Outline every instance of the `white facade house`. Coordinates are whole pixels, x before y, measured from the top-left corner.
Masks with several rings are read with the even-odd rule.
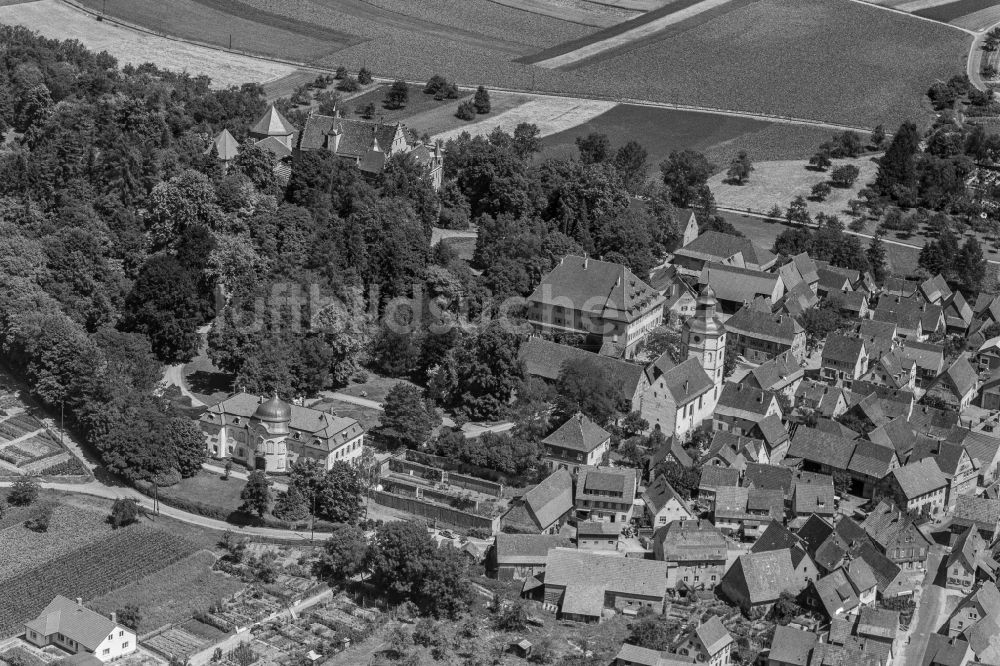
[[[56,646],[72,654],[90,654],[105,663],[135,652],[137,645],[137,638],[135,632],[117,623],[113,613],[110,618],[84,607],[81,599],[71,600],[62,596],[56,596],[38,617],[25,625],[25,639],[30,643],[39,647]]]

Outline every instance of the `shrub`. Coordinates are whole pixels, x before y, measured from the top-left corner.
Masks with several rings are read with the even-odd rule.
[[[811,197],[818,201],[823,201],[830,193],[832,189],[830,184],[826,182],[821,182],[814,185],[811,190]]]
[[[486,114],[490,113],[491,107],[490,95],[487,89],[483,86],[479,86],[475,94],[473,102],[478,114]]]
[[[473,120],[476,115],[476,109],[474,104],[470,101],[465,101],[460,104],[455,115],[460,119],[466,121]]]
[[[20,476],[14,483],[7,497],[7,501],[11,504],[17,506],[28,506],[36,501],[40,490],[40,486],[34,478],[29,476]]]
[[[353,77],[347,76],[338,84],[337,89],[346,92],[355,92],[360,90],[360,85],[358,80]]]
[[[832,184],[837,187],[848,188],[852,186],[860,174],[860,170],[857,166],[848,164],[837,167],[831,172],[830,179]]]
[[[64,461],[43,469],[38,473],[43,476],[74,476],[85,475],[87,471],[83,464],[74,456]]]
[[[439,75],[433,75],[428,81],[423,90],[423,93],[432,95],[435,94],[448,84],[447,80],[443,77]]]
[[[407,105],[409,97],[409,88],[405,81],[397,80],[391,86],[385,97],[384,104],[388,109],[400,109]]]
[[[347,76],[347,68],[343,65],[341,65],[336,68],[334,79],[339,80],[344,80]]]
[[[135,499],[129,498],[119,498],[114,501],[109,519],[109,521],[115,529],[126,526],[138,520],[139,510],[138,504]]]
[[[371,72],[365,67],[363,67],[359,70],[357,78],[357,82],[362,85],[367,85],[373,82],[373,78]]]
[[[374,102],[370,102],[363,107],[361,112],[364,119],[372,119],[376,112],[376,108]]]
[[[141,621],[141,616],[139,608],[133,605],[129,605],[122,608],[117,609],[115,613],[117,621],[124,626],[133,630],[137,630]]]
[[[39,513],[25,521],[24,526],[31,531],[42,533],[47,531],[51,520],[52,510],[50,507],[44,507]]]

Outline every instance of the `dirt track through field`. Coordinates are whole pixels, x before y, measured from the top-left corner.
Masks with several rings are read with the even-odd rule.
[[[540,96],[520,106],[473,124],[447,131],[434,137],[444,140],[452,139],[464,131],[474,135],[486,135],[498,127],[510,133],[519,123],[531,123],[537,126],[542,137],[548,136],[576,126],[600,115],[616,106],[615,102],[595,100],[572,100],[572,105],[567,98]]]
[[[653,36],[671,26],[727,4],[732,0],[702,0],[683,8],[619,34],[611,36],[606,39],[585,45],[575,50],[534,63],[538,66],[551,69],[565,67],[641,40]]]
[[[213,87],[223,88],[251,81],[262,83],[285,76],[294,71],[294,67],[265,59],[243,56],[131,30],[107,21],[99,22],[91,16],[72,8],[58,0],[38,0],[34,2],[0,7],[0,22],[13,25],[22,25],[49,38],[78,40],[93,51],[105,50],[122,62],[137,65],[149,62],[168,70],[211,77]]]

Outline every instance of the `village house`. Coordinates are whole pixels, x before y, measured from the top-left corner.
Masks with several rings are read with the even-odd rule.
[[[992,544],[1000,534],[1000,500],[963,494],[957,496],[953,508],[950,530],[955,534],[963,532],[970,527],[974,527],[986,543]]]
[[[840,314],[848,319],[855,320],[867,319],[870,314],[870,308],[869,293],[862,291],[850,291],[836,296]]]
[[[679,520],[690,520],[693,516],[686,503],[668,482],[665,476],[661,475],[656,478],[646,489],[642,494],[646,515],[654,529],[664,526]]]
[[[780,418],[782,414],[777,398],[770,392],[743,384],[726,383],[717,402],[713,417],[713,430],[727,431],[739,435],[749,434],[765,417],[773,415]]]
[[[913,360],[916,365],[917,385],[923,387],[927,386],[940,375],[944,367],[944,350],[942,346],[935,343],[907,340],[899,348],[900,356]]]
[[[972,354],[970,361],[979,373],[985,373],[1000,368],[1000,335],[987,340],[977,347],[975,353]]]
[[[690,589],[713,589],[721,579],[726,570],[727,554],[727,540],[720,530],[707,520],[692,519],[672,522],[656,531],[653,538],[653,549],[655,558],[668,564],[668,588],[673,589],[683,587]]]
[[[356,166],[367,177],[371,178],[382,172],[390,158],[399,154],[410,155],[415,162],[425,170],[427,177],[436,190],[441,188],[445,155],[437,144],[429,145],[419,141],[412,141],[408,130],[401,123],[387,124],[380,120],[372,121],[309,113],[297,147],[301,151],[327,151]]]
[[[824,417],[832,419],[845,413],[848,408],[845,389],[812,379],[806,379],[801,382],[796,390],[794,403],[798,408],[814,410]]]
[[[823,349],[821,365],[821,376],[827,381],[850,388],[853,381],[861,378],[868,369],[868,353],[864,343],[861,339],[837,334],[833,334],[828,337]]]
[[[631,469],[579,467],[574,504],[578,518],[582,520],[586,519],[616,523],[627,523],[631,520],[636,492],[636,481],[635,470]]]
[[[751,487],[723,487],[716,492],[713,513],[713,519],[716,526],[724,533],[732,535],[737,538],[755,539],[762,534],[771,521],[783,522],[785,517],[785,498],[782,490]]]
[[[876,487],[885,476],[894,469],[898,468],[900,464],[894,448],[877,444],[863,439],[857,441],[847,469],[852,479],[851,493],[866,498],[872,497]]]
[[[566,469],[575,474],[581,466],[598,466],[610,449],[611,435],[582,413],[577,413],[542,441],[543,461],[553,470]]]
[[[544,277],[527,300],[527,320],[538,331],[546,333],[571,333],[585,336],[589,345],[597,350],[609,342],[621,348],[621,357],[632,358],[641,347],[648,333],[662,323],[664,297],[623,265],[574,255],[567,255]]]
[[[805,355],[806,336],[803,328],[795,319],[788,315],[771,313],[744,306],[725,322],[727,337],[727,353],[746,358],[750,363],[762,363],[772,359],[784,352],[790,352],[797,362],[801,362]]]
[[[835,492],[832,477],[825,475],[809,475],[809,482],[799,481],[795,483],[792,493],[792,509],[793,515],[799,518],[805,518],[813,514],[832,520],[835,512]]]
[[[855,442],[840,436],[828,433],[818,429],[800,425],[796,430],[785,458],[797,458],[802,461],[804,470],[828,474],[847,471],[856,446]]]
[[[880,355],[872,354],[868,369],[862,376],[861,380],[894,389],[914,390],[916,379],[916,362],[894,350]]]
[[[786,502],[790,500],[794,483],[793,469],[788,467],[761,463],[748,463],[744,473],[741,485],[747,488],[754,488],[780,491]]]
[[[766,666],[810,666],[812,654],[820,641],[819,634],[797,628],[792,625],[779,625],[775,626]]]
[[[710,230],[701,234],[675,251],[672,261],[682,274],[692,277],[698,277],[707,262],[761,271],[769,270],[776,262],[776,257],[765,250],[755,247],[747,238]]]
[[[807,311],[817,306],[819,302],[819,298],[814,290],[811,289],[803,282],[785,291],[784,297],[779,302],[775,304],[775,311],[782,312],[796,318],[800,317]]]
[[[889,501],[882,499],[873,511],[868,514],[862,525],[866,532],[882,553],[903,570],[912,571],[924,571],[932,543],[929,539],[916,525],[911,516]]]
[[[726,431],[718,431],[714,433],[707,451],[699,461],[699,466],[716,466],[736,469],[741,472],[745,471],[748,463],[757,462],[768,463],[768,455],[765,444],[762,440],[742,436]]]
[[[741,382],[784,396],[788,400],[790,405],[794,406],[796,391],[804,376],[804,369],[794,356],[791,349],[778,355],[774,358],[754,368],[744,376]]]
[[[670,652],[684,657],[692,658],[696,663],[705,664],[709,666],[727,666],[732,663],[731,652],[735,641],[717,616],[711,616],[709,619],[683,634],[670,648]]]
[[[978,467],[964,447],[959,444],[927,438],[921,438],[915,444],[907,463],[913,463],[928,458],[933,458],[937,466],[948,482],[948,489],[945,506],[948,511],[952,510],[959,495],[975,495],[978,476]]]
[[[284,402],[276,395],[266,399],[246,393],[238,393],[209,407],[198,420],[205,435],[208,454],[215,459],[237,461],[248,468],[270,472],[286,472],[299,459],[315,460],[328,470],[338,461],[353,463],[359,459],[363,449],[365,431],[354,418],[339,417],[332,413]]]
[[[85,607],[81,598],[71,600],[58,594],[42,611],[39,616],[24,625],[24,637],[26,641],[40,648],[55,646],[74,655],[91,655],[102,662],[110,662],[121,657],[134,653],[137,647],[137,637],[135,632],[118,623],[114,613],[107,617]]]
[[[920,283],[918,290],[928,304],[941,305],[952,298],[952,291],[948,286],[944,278],[938,274]]]
[[[763,454],[758,457],[758,462],[767,462],[773,465],[781,464],[787,451],[790,441],[789,435],[781,417],[776,414],[772,414],[765,417],[750,430],[750,434],[753,438],[762,440],[765,444],[766,460]]]
[[[1000,438],[996,437],[996,432],[975,431],[962,427],[954,427],[947,437],[948,441],[963,446],[972,460],[978,465],[978,484],[982,486],[990,486],[997,478],[997,471],[1000,464]]]
[[[699,483],[698,496],[699,501],[713,507],[718,491],[723,488],[740,486],[740,471],[734,468],[707,466],[702,469],[701,479]]]
[[[664,297],[664,324],[673,325],[682,321],[693,314],[696,308],[697,294],[683,279],[677,267],[671,264],[667,264],[654,270],[649,279],[649,285]]]
[[[827,575],[813,581],[813,589],[820,606],[829,618],[834,619],[859,613],[863,603],[871,604],[875,602],[876,581],[874,575],[863,560],[852,560],[849,567],[840,568]],[[853,576],[849,574],[851,564],[857,573]]]
[[[983,619],[990,617],[996,618],[1000,616],[1000,591],[995,584],[984,584],[960,602],[958,607],[948,620],[948,637],[955,637],[961,635]]]
[[[487,557],[487,568],[492,577],[502,580],[526,580],[544,571],[549,551],[555,547],[572,547],[571,539],[558,535],[538,534],[508,534],[500,531],[495,537],[493,546]]]
[[[667,581],[667,566],[664,562],[627,557],[613,557],[584,550],[557,548],[549,551],[544,574],[544,604],[558,610],[561,618],[584,622],[600,622],[606,610],[620,612],[627,611],[635,612],[648,607],[658,614],[663,612]]]
[[[955,292],[951,298],[944,306],[944,314],[946,329],[946,333],[953,335],[965,335],[972,324],[974,318],[974,314],[971,307],[960,292]]]
[[[773,273],[713,263],[709,263],[704,266],[699,277],[699,284],[702,290],[711,287],[719,303],[721,312],[725,315],[733,315],[744,306],[761,300],[773,306],[784,294],[784,285],[779,276]]]
[[[953,546],[947,561],[946,588],[957,590],[968,593],[976,583],[985,579],[995,581],[998,564],[992,557],[987,544],[975,528],[971,527],[959,536]]]
[[[580,549],[596,551],[618,551],[619,539],[621,533],[621,524],[602,521],[588,520],[577,523],[577,547]]]
[[[962,354],[939,376],[930,385],[927,390],[927,395],[938,397],[951,408],[962,411],[971,405],[980,387],[979,377],[975,369],[969,362],[966,355]]]
[[[747,612],[756,609],[769,610],[783,590],[797,595],[811,582],[816,579],[817,573],[815,566],[809,557],[788,549],[755,553],[751,552],[740,556],[726,572],[718,587],[719,594],[726,600]]]
[[[542,534],[557,534],[573,512],[573,479],[570,472],[563,468],[553,472],[537,485],[529,490],[520,498],[512,501],[511,507],[501,520],[501,527],[512,532]]]
[[[904,299],[883,296],[873,312],[873,319],[895,323],[897,327],[899,336],[907,340],[924,341],[927,336],[946,331],[942,306],[929,304],[921,298],[915,297]]]
[[[935,517],[945,509],[948,481],[932,456],[915,463],[911,463],[895,469],[883,480],[876,492],[876,500],[884,496],[893,498],[898,506],[902,507],[906,510]]]
[[[825,265],[818,265],[817,273],[819,279],[817,289],[817,294],[822,298],[838,298],[843,294],[853,290],[853,282],[857,280],[858,272],[852,271],[854,280],[851,275],[827,264]]]

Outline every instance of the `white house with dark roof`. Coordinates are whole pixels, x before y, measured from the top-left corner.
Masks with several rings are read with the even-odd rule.
[[[656,478],[643,492],[641,496],[645,506],[646,515],[654,529],[664,526],[679,520],[690,520],[693,516],[685,500],[676,492],[663,475]]]
[[[948,487],[948,480],[941,471],[933,457],[928,457],[892,470],[876,491],[876,499],[886,496],[893,497],[898,505],[909,511],[931,515],[937,515],[944,510]]]
[[[611,435],[582,413],[577,413],[542,441],[543,449],[542,459],[552,470],[567,469],[574,473],[582,466],[595,466],[600,464],[604,456],[610,449]]]
[[[626,358],[633,357],[649,333],[663,322],[664,296],[621,264],[596,260],[585,256],[567,255],[545,276],[527,299],[527,319],[537,331],[571,333],[587,336],[591,340],[614,343],[622,346]]]
[[[694,589],[713,589],[721,579],[726,570],[728,546],[726,538],[718,528],[707,520],[693,519],[673,522],[655,531],[653,539],[654,558],[666,562],[668,566],[668,586],[672,589],[683,587]]]
[[[230,459],[240,462],[250,468],[273,472],[286,472],[300,458],[316,460],[329,470],[337,461],[353,463],[362,455],[365,431],[356,419],[336,416],[332,413],[284,402],[276,395],[267,400],[247,393],[238,393],[211,406],[200,416],[199,423],[205,435],[208,454],[217,459]]]
[[[636,471],[631,468],[605,468],[581,467],[578,471],[574,504],[578,517],[582,520],[596,520],[617,523],[627,523],[631,520],[636,492]]]
[[[760,608],[768,610],[785,590],[798,595],[817,575],[817,569],[806,554],[786,548],[772,551],[748,553],[740,556],[725,574],[718,588],[720,594],[723,598],[745,610]]]
[[[727,666],[732,663],[731,654],[735,641],[717,616],[712,616],[706,621],[684,633],[670,648],[671,653],[684,657],[693,658],[695,662],[712,666]]]
[[[962,354],[927,388],[927,394],[941,398],[947,404],[953,408],[962,411],[971,405],[980,388],[980,381],[976,370],[969,362],[967,354]]]
[[[849,388],[854,380],[860,379],[867,370],[868,366],[868,354],[864,341],[859,338],[833,334],[828,337],[822,352],[821,371],[822,377],[828,381],[838,384],[842,383]]]
[[[748,239],[741,237],[710,230],[696,237],[682,247],[676,250],[672,261],[681,273],[693,277],[699,276],[704,266],[708,263],[715,263],[739,267],[746,267],[744,252],[751,243]]]
[[[135,652],[137,645],[137,638],[135,632],[118,623],[113,615],[109,618],[85,607],[79,598],[74,601],[60,595],[55,597],[35,619],[25,624],[25,640],[39,647],[56,646],[72,654],[89,654],[103,662],[108,662]]]
[[[769,416],[783,416],[775,394],[768,391],[743,384],[725,383],[713,414],[713,429],[727,431],[739,435],[749,434],[755,426]]]
[[[769,312],[745,306],[724,322],[727,333],[727,353],[742,356],[752,363],[764,363],[785,352],[790,352],[797,363],[802,361],[805,355],[806,335],[801,325],[790,315]]]
[[[739,382],[747,384],[785,396],[791,405],[795,404],[796,392],[804,377],[804,369],[789,349],[779,354],[772,359],[754,368]]]

